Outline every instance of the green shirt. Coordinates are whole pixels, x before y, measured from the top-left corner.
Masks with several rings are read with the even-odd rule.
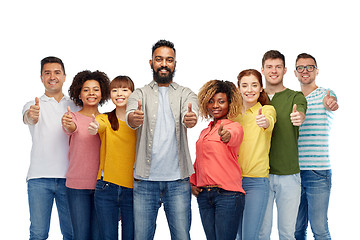
[[[283,175],[292,175],[300,172],[298,157],[298,145],[299,127],[293,126],[293,125],[290,119],[290,115],[293,109],[293,105],[297,104],[297,111],[306,113],[307,106],[307,102],[302,92],[292,91],[294,90],[286,89],[284,91],[276,93],[272,98],[271,103],[275,108],[277,115],[277,121],[275,124],[271,141],[271,146],[269,155],[270,167],[270,174]]]

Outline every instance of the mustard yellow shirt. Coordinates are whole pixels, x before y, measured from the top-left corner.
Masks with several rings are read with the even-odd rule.
[[[106,114],[101,114],[95,117],[99,124],[98,133],[101,139],[100,158],[100,165],[97,179],[100,179],[103,175],[103,180],[109,182],[128,188],[133,188],[133,167],[135,159],[136,143],[136,130],[130,129],[124,121],[119,120],[119,129],[116,131],[113,130]]]
[[[233,121],[239,122],[243,127],[244,132],[244,136],[243,141],[240,147],[238,157],[238,161],[241,168],[243,177],[268,177],[269,171],[269,153],[271,141],[272,132],[276,121],[276,112],[274,107],[270,105],[262,106],[259,102],[246,111],[244,115],[240,114]],[[262,109],[262,114],[268,119],[270,124],[268,128],[264,129],[260,127],[256,124],[256,117],[258,114],[260,106]]]

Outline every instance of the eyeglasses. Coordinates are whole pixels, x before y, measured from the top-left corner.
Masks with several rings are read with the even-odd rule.
[[[306,66],[296,66],[296,71],[300,73],[304,72],[305,68],[308,72],[312,72],[316,69],[318,68],[314,65],[308,65]]]

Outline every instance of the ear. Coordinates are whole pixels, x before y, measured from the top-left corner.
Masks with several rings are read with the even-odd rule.
[[[284,69],[284,76],[286,74],[287,70],[286,66]]]
[[[261,72],[264,76],[265,75],[264,72],[264,68],[262,66],[261,71]]]
[[[153,69],[152,62],[151,58],[149,61],[149,62],[151,69]]]

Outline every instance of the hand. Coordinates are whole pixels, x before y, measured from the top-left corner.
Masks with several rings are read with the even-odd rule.
[[[218,130],[218,133],[220,137],[221,141],[225,142],[223,143],[228,143],[230,141],[231,137],[231,135],[229,131],[223,128],[223,124],[221,121],[220,126]]]
[[[191,191],[194,196],[197,197],[199,193],[203,191],[203,189],[199,188],[196,186],[192,184],[191,185]]]
[[[337,99],[333,96],[330,95],[330,91],[328,89],[327,94],[323,99],[323,103],[326,109],[330,111],[336,111],[339,107],[337,103]]]
[[[76,128],[76,126],[72,119],[72,116],[70,107],[68,105],[67,110],[67,112],[63,115],[62,120],[62,124],[64,128],[67,132],[74,132]]]
[[[133,112],[128,115],[128,121],[130,126],[134,128],[137,128],[141,126],[144,122],[144,112],[142,110],[142,102],[139,98],[138,103],[138,108]]]
[[[95,116],[96,115],[92,114],[92,121],[90,123],[88,127],[88,131],[90,135],[96,135],[98,131],[99,127],[99,123],[96,121]]]
[[[197,118],[196,114],[192,111],[192,103],[188,103],[188,111],[185,115],[184,118],[184,123],[187,128],[191,128],[195,126],[197,122]]]
[[[260,127],[265,129],[269,127],[270,124],[268,119],[262,114],[262,108],[259,108],[259,111],[257,116],[256,117],[256,124]]]
[[[295,103],[293,106],[293,110],[291,114],[290,113],[290,117],[291,121],[294,126],[299,126],[303,123],[305,119],[305,114],[301,112],[298,112],[297,110],[297,106]]]
[[[28,123],[32,125],[36,124],[37,123],[39,119],[40,109],[39,103],[39,99],[37,96],[35,99],[35,105],[31,105],[29,109],[26,113],[26,115],[25,117]]]

